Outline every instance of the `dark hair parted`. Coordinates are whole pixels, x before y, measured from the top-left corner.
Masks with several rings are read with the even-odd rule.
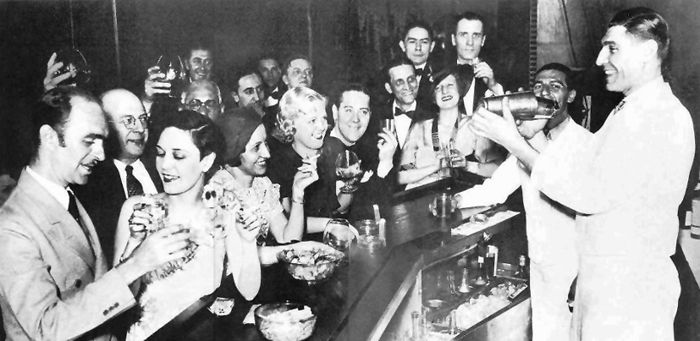
[[[337,88],[334,94],[333,98],[333,102],[336,106],[340,106],[343,96],[346,92],[355,91],[363,93],[371,98],[369,91],[365,86],[359,83],[344,83]]]
[[[456,35],[458,22],[462,20],[473,21],[479,21],[481,22],[483,27],[484,35],[486,34],[485,29],[486,31],[486,22],[484,18],[480,15],[474,12],[468,11],[456,15],[454,21],[453,33],[455,33]]]
[[[544,65],[538,69],[535,73],[535,75],[547,70],[554,70],[562,72],[565,76],[565,81],[568,88],[570,89],[574,88],[573,83],[574,79],[573,78],[573,73],[571,69],[567,66],[563,64],[554,62],[555,63],[549,63]]]
[[[302,59],[307,61],[311,66],[313,69],[313,64],[312,66],[311,61],[306,55],[300,54],[294,54],[290,56],[285,60],[285,61],[282,68],[282,75],[286,75],[288,71],[288,70],[291,66],[291,63],[295,60],[297,60]]]
[[[65,126],[70,117],[72,109],[71,99],[80,97],[90,102],[94,102],[100,105],[100,101],[93,95],[86,90],[73,86],[60,86],[44,92],[32,111],[32,152],[31,161],[34,161],[38,155],[38,150],[41,143],[40,130],[42,126],[47,125],[56,131],[60,144],[64,145],[64,138]]]
[[[415,28],[421,28],[427,31],[429,37],[431,41],[434,39],[434,32],[431,26],[428,22],[421,20],[413,20],[415,21],[410,21],[404,28],[401,33],[400,41],[401,40],[405,40],[410,30],[414,29]]]
[[[669,52],[670,40],[669,30],[667,21],[659,14],[654,10],[644,7],[635,7],[617,12],[610,21],[608,27],[619,26],[623,26],[632,35],[639,39],[648,40],[653,40],[657,43],[658,47],[657,55],[663,64],[666,60]]]
[[[386,65],[383,71],[384,79],[385,83],[391,84],[391,79],[390,70],[394,68],[402,65],[406,65],[411,66],[413,69],[414,67],[413,63],[403,54],[399,57],[391,60]]]
[[[207,179],[216,171],[221,163],[222,154],[224,149],[224,138],[220,131],[210,118],[195,111],[189,110],[182,110],[165,113],[161,128],[155,137],[155,141],[159,140],[162,133],[166,128],[173,127],[188,132],[192,139],[193,144],[197,147],[200,152],[200,159],[212,153],[216,153],[216,158],[212,166],[207,173]]]

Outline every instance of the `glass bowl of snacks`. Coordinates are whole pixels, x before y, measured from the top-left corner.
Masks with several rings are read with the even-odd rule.
[[[303,242],[305,243],[294,244],[288,249],[283,250],[278,257],[285,265],[287,270],[294,279],[306,281],[310,285],[326,279],[332,275],[345,256],[345,254],[325,244],[319,243]]]
[[[268,340],[275,341],[296,341],[305,340],[310,337],[314,330],[317,318],[309,306],[302,304],[285,301],[287,302],[264,304],[255,309],[254,313],[256,325],[261,334]]]

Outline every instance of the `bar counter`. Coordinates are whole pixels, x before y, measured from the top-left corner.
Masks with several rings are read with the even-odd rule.
[[[308,340],[345,340],[349,341],[379,339],[415,278],[421,269],[435,261],[463,251],[467,247],[476,243],[481,236],[481,232],[466,236],[451,236],[451,229],[465,222],[471,216],[488,208],[458,209],[449,219],[434,218],[428,211],[428,204],[437,193],[446,192],[454,193],[473,186],[473,182],[456,183],[449,178],[428,185],[395,195],[393,206],[381,209],[387,221],[386,236],[386,247],[371,255],[367,250],[354,246],[350,249],[348,261],[342,264],[330,278],[322,282],[311,285],[290,278],[288,283],[292,288],[289,300],[310,305],[318,318],[313,335]],[[517,264],[517,254],[526,253],[526,242],[522,215],[518,215],[513,219],[495,224],[482,231],[498,236],[502,232],[507,231],[507,241],[500,241],[509,246],[503,248],[502,258]],[[265,340],[254,325],[246,325],[242,328],[218,330],[216,340]]]

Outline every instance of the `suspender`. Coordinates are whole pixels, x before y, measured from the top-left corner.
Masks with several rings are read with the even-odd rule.
[[[438,130],[439,123],[438,118],[434,118],[432,123],[431,132],[433,148],[434,151],[437,152],[440,150],[440,142]],[[450,139],[450,143],[454,142],[459,127],[459,123],[461,116],[459,113],[455,121],[453,130],[452,130]]]

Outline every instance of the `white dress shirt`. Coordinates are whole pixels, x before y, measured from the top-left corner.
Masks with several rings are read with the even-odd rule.
[[[510,155],[485,182],[460,193],[459,207],[485,206],[504,202],[518,187],[522,187],[523,202],[526,214],[526,228],[530,261],[530,278],[532,306],[533,341],[546,340],[567,340],[571,323],[571,315],[566,302],[570,286],[577,273],[578,263],[576,247],[575,221],[573,212],[556,203],[534,188],[527,169],[519,163],[515,156]],[[574,130],[574,133],[584,133],[586,129],[569,120],[563,130]]]
[[[69,202],[68,187],[63,187],[47,179],[31,169],[31,167],[26,167],[27,173],[31,176],[43,187],[48,191],[50,195],[56,199],[61,205],[64,209],[68,210]]]
[[[158,192],[148,172],[143,164],[139,159],[131,164],[134,177],[141,183],[145,195],[146,194],[157,194]],[[119,160],[115,159],[113,161],[118,171],[124,192],[125,195],[128,199],[128,192],[126,182],[126,172],[125,167],[128,165]]]
[[[674,340],[673,323],[680,291],[678,274],[669,256],[675,252],[678,229],[677,209],[684,195],[695,148],[693,124],[688,111],[673,94],[668,84],[659,77],[639,88],[625,98],[623,107],[610,114],[603,127],[588,140],[563,132],[537,159],[531,174],[533,184],[551,198],[577,211],[576,221],[577,243],[580,257],[573,329],[575,340]]]
[[[394,116],[395,123],[395,127],[398,139],[399,145],[402,149],[405,144],[409,133],[412,121],[411,118],[404,114],[399,116]],[[392,107],[392,114],[393,116],[397,108],[401,109],[400,108],[394,99]],[[415,111],[417,107],[417,103],[415,100],[407,111]]]

